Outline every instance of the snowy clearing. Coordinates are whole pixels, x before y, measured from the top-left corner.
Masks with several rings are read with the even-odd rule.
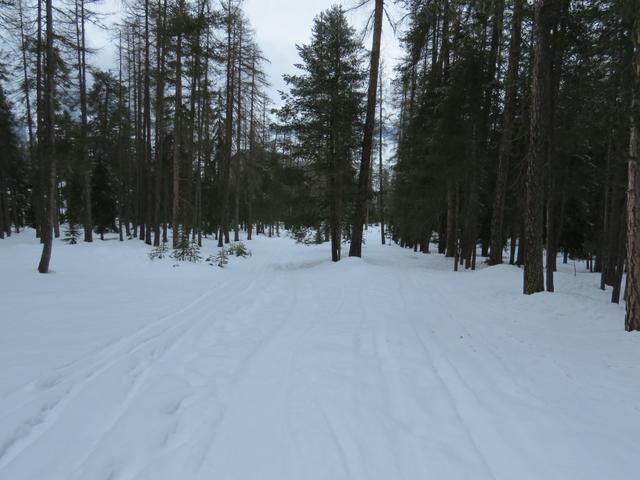
[[[521,271],[508,265],[455,274],[448,259],[378,244],[374,231],[365,248],[365,259],[330,263],[328,245],[304,247],[287,238],[260,238],[247,242],[254,255],[249,259],[232,258],[227,268],[148,260],[149,248],[138,241],[109,241],[71,246],[55,241],[51,275],[34,272],[40,249],[31,230],[0,243],[0,306],[0,478],[4,480],[319,479],[506,479],[636,479],[640,436],[640,335],[623,332],[624,307],[609,304],[609,294],[598,290],[599,276],[585,273],[583,265],[562,265],[556,279],[558,293],[523,297]],[[204,255],[215,252],[213,241],[205,243]]]

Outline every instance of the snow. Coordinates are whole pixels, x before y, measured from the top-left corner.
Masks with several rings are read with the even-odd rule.
[[[40,249],[31,230],[0,243],[0,480],[112,480],[237,479],[241,480],[436,479],[636,479],[640,444],[640,335],[623,332],[624,307],[608,303],[609,293],[598,290],[599,276],[585,272],[584,264],[562,266],[556,278],[557,294],[521,295],[521,271],[508,265],[481,269],[475,272],[452,272],[449,259],[378,244],[375,228],[368,239],[363,258],[330,263],[328,246],[301,246],[286,238],[258,238],[248,243],[252,258],[231,258],[227,268],[148,259],[149,247],[136,240],[67,245],[56,240],[50,276],[34,272]],[[215,253],[214,243],[207,240],[203,253]]]

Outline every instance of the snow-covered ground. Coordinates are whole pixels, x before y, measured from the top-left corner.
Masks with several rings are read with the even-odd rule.
[[[234,480],[556,479],[637,479],[640,454],[640,335],[623,332],[623,307],[609,304],[609,292],[598,291],[598,276],[584,272],[584,265],[561,266],[555,294],[521,295],[521,271],[508,265],[455,274],[448,259],[378,244],[376,234],[368,239],[364,259],[347,259],[332,265],[327,246],[301,247],[288,238],[258,238],[248,243],[254,254],[250,259],[232,258],[227,268],[148,260],[148,248],[135,239],[121,244],[114,240],[71,246],[55,241],[51,275],[38,275],[34,269],[41,249],[30,231],[0,242],[0,480]],[[203,252],[214,253],[214,244],[208,241]]]

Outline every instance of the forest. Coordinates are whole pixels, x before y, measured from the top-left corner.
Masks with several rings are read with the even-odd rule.
[[[363,230],[371,224],[381,225],[381,240],[426,253],[432,248],[452,259],[452,269],[474,270],[478,262],[507,263],[523,268],[523,293],[553,292],[557,263],[579,258],[601,278],[601,288],[611,287],[611,302],[626,302],[626,330],[640,330],[640,188],[639,167],[640,4],[639,0],[394,0],[404,14],[393,19],[386,10],[392,0],[365,1],[332,7],[316,16],[308,43],[298,45],[298,73],[284,76],[289,89],[274,99],[264,68],[265,58],[240,0],[126,0],[117,22],[105,26],[117,53],[108,70],[95,65],[87,39],[87,25],[103,25],[98,0],[1,0],[0,135],[0,239],[33,227],[43,246],[38,271],[48,273],[54,238],[90,242],[116,231],[121,241],[135,238],[151,246],[180,251],[185,259],[212,235],[221,247],[240,238],[288,230],[304,241],[331,244],[331,259],[338,262],[347,243],[349,256],[362,256]],[[399,37],[404,53],[392,69],[381,68],[381,33],[385,28]],[[363,33],[348,21],[348,10],[365,9],[370,17]]]
[[[640,419],[640,0],[0,0],[0,480],[638,480]]]

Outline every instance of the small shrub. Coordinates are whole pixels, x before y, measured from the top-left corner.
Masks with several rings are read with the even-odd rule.
[[[228,252],[226,248],[221,248],[218,253],[214,255],[210,255],[206,260],[209,265],[213,266],[217,266],[223,269],[228,263]]]
[[[78,239],[80,236],[80,232],[76,227],[75,223],[70,222],[65,232],[65,236],[63,239],[63,241],[70,245],[78,243]]]
[[[169,254],[169,249],[166,242],[162,242],[161,244],[157,246],[149,253],[149,257],[151,260],[162,259],[168,256]]]
[[[195,263],[199,262],[203,259],[200,255],[200,248],[197,242],[193,242],[189,241],[188,237],[185,236],[180,239],[177,246],[174,250],[171,255],[175,260],[180,261],[185,261]]]
[[[234,256],[239,257],[246,257],[251,256],[251,252],[242,241],[231,244],[227,249],[227,253]]]

